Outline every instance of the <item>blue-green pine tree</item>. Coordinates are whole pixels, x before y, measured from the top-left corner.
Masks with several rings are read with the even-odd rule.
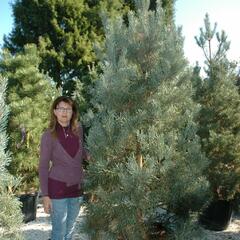
[[[199,47],[201,47],[205,56],[205,73],[206,77],[201,78],[200,73],[200,69],[195,68],[195,72],[193,76],[193,80],[195,88],[195,100],[202,105],[198,116],[199,130],[199,135],[201,139],[202,147],[210,161],[210,165],[206,172],[215,199],[223,199],[228,200],[233,199],[236,193],[240,191],[240,120],[240,103],[238,89],[236,85],[237,76],[236,64],[228,60],[226,54],[230,46],[230,43],[225,32],[217,32],[217,27],[216,23],[213,28],[207,14],[204,20],[204,27],[200,29],[200,35],[195,38]]]
[[[9,148],[12,153],[12,161],[9,167],[10,173],[21,178],[21,183],[19,186],[19,191],[25,192],[29,192],[38,190],[38,170],[40,137],[43,131],[47,126],[48,120],[48,115],[52,99],[57,95],[55,85],[51,83],[50,78],[39,71],[40,58],[39,58],[36,46],[32,45],[26,45],[23,52],[13,55],[6,50],[2,54],[0,64],[0,71],[8,80],[7,102],[10,107],[10,111],[8,128],[9,138]]]
[[[135,0],[137,11],[128,13],[128,25],[126,26],[121,17],[111,21],[104,19],[104,25],[106,37],[105,50],[100,57],[103,72],[92,91],[93,97],[92,102],[97,113],[93,115],[87,143],[92,157],[88,167],[86,185],[86,191],[93,195],[86,208],[87,217],[85,226],[92,239],[139,239],[150,239],[148,228],[148,220],[155,212],[158,207],[164,208],[178,218],[180,222],[184,224],[191,221],[191,213],[199,210],[207,199],[208,183],[202,175],[208,165],[208,161],[202,153],[196,126],[193,120],[199,107],[192,100],[191,75],[187,68],[187,64],[183,52],[183,40],[180,30],[173,25],[166,25],[164,21],[164,13],[160,6],[159,0],[156,11],[149,11],[149,1],[143,0]],[[193,239],[194,234],[187,238],[182,228],[182,239]]]
[[[13,176],[11,176],[7,170],[7,166],[10,164],[11,160],[10,154],[7,150],[8,138],[6,131],[7,125],[8,120],[9,108],[6,103],[6,98],[7,80],[0,75],[0,136],[0,180],[1,178],[0,185],[0,240],[9,240],[13,239],[18,240],[22,239],[19,230],[20,226],[22,222],[22,217],[19,203],[11,190],[18,182]]]

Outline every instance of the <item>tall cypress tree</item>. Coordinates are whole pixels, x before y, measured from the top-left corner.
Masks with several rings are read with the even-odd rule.
[[[12,153],[12,161],[9,167],[9,171],[14,175],[22,178],[20,189],[22,191],[30,191],[30,188],[38,189],[38,174],[37,169],[39,158],[39,146],[40,136],[47,125],[48,113],[50,108],[49,104],[56,95],[55,85],[51,82],[49,77],[41,73],[38,68],[40,61],[36,46],[32,45],[29,45],[24,47],[24,52],[12,55],[7,51],[3,51],[0,63],[0,71],[8,80],[7,104],[9,104],[11,111],[9,117],[8,131],[9,133],[9,148]]]
[[[196,91],[195,96],[195,100],[201,104],[201,110],[198,117],[199,125],[199,135],[201,139],[203,149],[210,161],[210,165],[206,173],[208,177],[213,194],[215,199],[232,199],[239,190],[240,184],[240,147],[239,143],[240,139],[240,105],[238,89],[236,82],[236,65],[227,59],[226,54],[230,46],[226,33],[223,30],[221,33],[216,30],[217,25],[211,26],[208,15],[205,16],[204,23],[204,28],[201,28],[199,37],[196,37],[197,44],[202,48],[205,56],[205,72],[206,76],[204,79],[199,76],[199,69],[195,71],[193,78],[194,84]]]
[[[0,239],[4,240],[17,239],[22,239],[19,233],[19,229],[22,222],[22,217],[20,209],[20,205],[16,198],[10,190],[17,184],[17,180],[12,176],[9,173],[6,168],[10,164],[11,160],[9,151],[7,151],[7,147],[8,139],[6,132],[9,110],[9,109],[5,101],[6,97],[7,81],[0,74],[0,136],[0,180],[1,178],[0,185]]]
[[[98,111],[93,118],[87,141],[92,157],[88,167],[86,186],[87,191],[93,194],[92,199],[87,205],[87,213],[86,228],[92,239],[150,239],[148,227],[148,220],[154,215],[157,208],[161,207],[174,214],[180,223],[186,223],[191,219],[190,212],[198,211],[206,200],[208,184],[202,173],[208,165],[208,161],[201,152],[196,126],[193,120],[198,108],[191,98],[192,93],[190,75],[186,68],[186,61],[183,54],[183,40],[180,32],[175,26],[165,27],[165,16],[158,0],[157,11],[149,11],[149,1],[143,0],[135,0],[137,11],[128,13],[128,24],[126,25],[120,17],[113,21],[104,20],[104,25],[106,37],[105,52],[101,59],[101,66],[104,72],[100,75],[93,92],[93,104]],[[193,233],[187,238],[182,228],[182,239],[192,239]]]

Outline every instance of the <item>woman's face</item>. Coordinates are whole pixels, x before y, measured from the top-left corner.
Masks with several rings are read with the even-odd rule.
[[[56,107],[56,109],[54,109],[54,113],[56,117],[59,124],[64,127],[69,125],[72,117],[73,112],[72,110],[72,106],[69,104],[65,102],[61,101]]]

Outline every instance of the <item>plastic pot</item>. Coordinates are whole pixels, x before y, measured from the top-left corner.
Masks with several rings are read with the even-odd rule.
[[[199,219],[200,224],[205,228],[210,230],[217,231],[221,231],[227,229],[232,219],[233,205],[231,201],[223,200],[218,200],[210,203],[210,205],[200,214]]]
[[[37,207],[38,193],[32,193],[30,194],[24,194],[19,196],[19,200],[22,204],[21,209],[24,217],[23,220],[26,223],[35,220],[36,218]]]

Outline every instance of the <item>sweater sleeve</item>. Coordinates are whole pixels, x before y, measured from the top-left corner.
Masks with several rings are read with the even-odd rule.
[[[50,133],[47,130],[42,136],[41,140],[40,149],[40,154],[39,167],[38,169],[39,173],[40,187],[42,195],[43,196],[47,196],[48,194],[48,179],[50,162],[51,158],[52,148],[52,141]]]

